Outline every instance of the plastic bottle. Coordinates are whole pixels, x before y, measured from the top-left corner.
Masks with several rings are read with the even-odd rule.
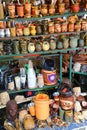
[[[28,88],[31,89],[36,88],[36,75],[34,70],[32,61],[30,60],[29,59],[28,66],[27,76],[28,84]]]

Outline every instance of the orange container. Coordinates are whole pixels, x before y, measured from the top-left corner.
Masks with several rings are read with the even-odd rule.
[[[20,4],[18,4],[17,7],[17,11],[18,17],[22,18],[23,16],[24,18],[24,5]]]
[[[29,113],[30,111],[31,116],[35,116],[35,107],[34,103],[29,103],[28,107]]]
[[[35,98],[34,102],[35,102],[35,112],[36,112],[36,118],[40,120],[46,120],[49,117],[49,111],[50,111],[49,104],[50,103],[50,100],[47,98],[44,99],[44,98],[41,98],[41,99]],[[43,95],[43,94],[42,94]],[[43,97],[43,96],[42,97]]]
[[[52,85],[56,84],[57,82],[57,77],[56,70],[51,71],[45,70],[43,68],[42,72],[44,80],[44,84],[47,85],[51,86]]]

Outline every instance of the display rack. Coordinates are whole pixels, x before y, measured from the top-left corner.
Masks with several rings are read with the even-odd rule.
[[[49,56],[47,55],[51,56],[55,56],[59,55],[60,67],[60,78],[59,80],[61,84],[62,81],[62,68],[63,54],[67,53],[68,51],[70,54],[70,70],[69,74],[70,84],[72,80],[72,73],[75,73],[72,70],[72,60],[73,56],[72,55],[72,51],[74,50],[78,51],[77,50],[87,49],[87,46],[84,47],[71,48],[65,49],[60,49],[45,51],[36,52],[32,53],[23,54],[19,54],[5,55],[0,55],[0,62],[5,61],[16,60],[27,59],[35,57],[40,57]],[[28,18],[19,18],[11,19],[8,17],[4,18],[6,19],[0,20],[1,21],[5,21],[14,20],[18,22],[21,22],[26,20],[31,21],[37,21],[45,19],[53,19],[63,17],[67,17],[75,15],[82,16],[85,14],[87,14],[87,11],[82,11],[84,12],[72,13],[67,13],[60,15],[61,14],[57,14],[53,16],[45,16],[33,18],[34,17]],[[79,34],[84,32],[85,34],[87,31],[86,29],[86,31],[74,32],[66,32],[54,34],[48,34],[44,35],[46,34],[32,36],[32,35],[27,36],[23,36],[9,37],[0,38],[1,41],[7,40],[11,40],[23,38],[34,38],[46,36],[57,36],[65,34],[75,34],[73,35]],[[55,85],[53,86],[49,86],[51,87],[47,86],[45,88],[45,86],[42,88],[38,88],[30,90],[29,89],[25,89],[18,91],[8,91],[10,95],[11,92],[12,93],[16,93],[30,91],[38,91],[46,89],[49,89],[54,87],[55,88],[57,86],[58,88],[58,85]],[[83,73],[78,73],[81,74]]]

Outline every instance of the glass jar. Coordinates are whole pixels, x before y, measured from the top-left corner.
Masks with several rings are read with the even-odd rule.
[[[24,5],[20,4],[18,4],[17,7],[17,11],[18,17],[22,18],[23,16],[24,18]]]
[[[59,3],[58,8],[59,14],[64,14],[65,10],[65,3]]]
[[[32,16],[34,17],[38,17],[39,15],[39,7],[37,6],[32,6]]]
[[[55,33],[54,32],[54,22],[49,22],[48,27],[48,32],[51,34]]]
[[[48,14],[48,8],[46,4],[42,4],[41,9],[41,14],[44,16]]]
[[[68,30],[69,32],[73,32],[74,30],[74,23],[69,22],[68,25]]]
[[[81,28],[84,32],[85,31],[87,30],[87,21],[85,20],[84,21],[83,20],[81,24]]]
[[[54,32],[56,33],[61,32],[61,23],[59,21],[55,21],[54,26]]]
[[[55,13],[55,5],[51,4],[49,6],[49,13],[50,15],[54,15]]]
[[[80,22],[76,22],[74,27],[75,31],[79,32],[81,30],[81,26]]]
[[[11,18],[15,18],[15,4],[11,3],[9,4],[8,5],[8,9],[9,17]]]

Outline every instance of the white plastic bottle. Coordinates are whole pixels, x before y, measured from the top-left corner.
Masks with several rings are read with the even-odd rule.
[[[27,79],[28,81],[28,88],[31,89],[36,88],[36,74],[34,70],[32,61],[30,59],[28,63],[29,67],[28,70],[28,74],[26,75],[28,75]]]

